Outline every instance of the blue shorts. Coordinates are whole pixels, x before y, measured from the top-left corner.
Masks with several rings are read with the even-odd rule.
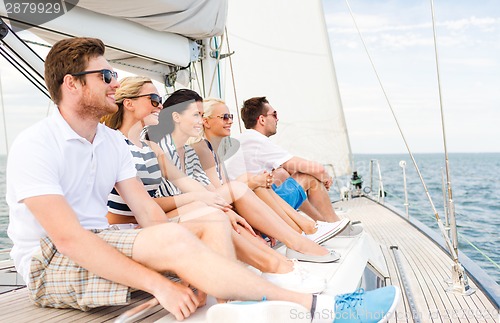
[[[304,190],[296,180],[291,177],[289,177],[279,186],[274,185],[276,184],[272,184],[272,188],[278,196],[279,196],[283,199],[291,206],[295,209],[298,209],[307,198],[306,192]]]

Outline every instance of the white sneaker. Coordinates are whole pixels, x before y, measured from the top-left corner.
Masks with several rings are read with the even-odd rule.
[[[206,315],[206,321],[210,323],[278,323],[311,323],[311,315],[310,310],[296,303],[284,301],[249,301],[243,302],[235,302],[216,304],[209,308]]]
[[[357,236],[361,234],[364,230],[361,224],[358,224],[356,225],[351,224],[347,226],[347,228],[337,235],[337,237],[342,238],[352,238]]]
[[[302,234],[309,239],[319,244],[320,244],[332,238],[344,230],[349,224],[350,220],[346,218],[332,223],[320,221],[316,221],[317,232],[310,234]]]
[[[293,271],[283,274],[267,273],[263,273],[261,276],[270,282],[282,288],[293,291],[297,292],[306,293],[321,293],[326,287],[326,280],[313,275],[300,265],[296,259],[292,259],[293,263]]]
[[[327,248],[329,251],[329,253],[325,255],[315,255],[305,254],[294,250],[289,248],[287,248],[286,253],[286,257],[289,259],[296,259],[299,261],[317,263],[329,263],[337,261],[340,259],[341,255],[333,250]]]

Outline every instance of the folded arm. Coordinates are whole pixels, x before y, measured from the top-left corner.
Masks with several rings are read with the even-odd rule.
[[[298,172],[311,175],[317,179],[324,184],[328,189],[332,183],[332,178],[327,172],[325,168],[321,164],[317,162],[304,159],[300,157],[294,156],[282,165],[287,172],[291,174]]]

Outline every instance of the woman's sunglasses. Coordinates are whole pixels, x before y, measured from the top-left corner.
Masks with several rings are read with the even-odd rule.
[[[87,71],[76,73],[70,74],[73,76],[79,76],[89,74],[97,73],[101,73],[103,81],[107,84],[111,84],[113,77],[115,80],[119,77],[118,76],[117,72],[112,71],[108,69],[102,69],[100,70],[95,70]]]
[[[151,103],[153,107],[158,107],[161,103],[162,105],[162,99],[158,94],[154,93],[149,93],[151,94],[145,94],[136,96],[128,97],[125,98],[132,99],[149,96]]]
[[[224,115],[215,116],[217,117],[224,120],[225,121],[233,120],[234,117],[233,114],[227,113],[222,114]]]

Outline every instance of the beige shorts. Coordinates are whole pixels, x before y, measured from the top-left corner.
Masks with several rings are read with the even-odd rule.
[[[97,276],[83,268],[67,257],[58,252],[51,239],[47,237],[40,240],[41,252],[32,258],[30,268],[30,279],[28,285],[30,292],[30,297],[35,304],[42,307],[69,308],[75,308],[85,311],[95,307],[114,305],[123,305],[130,301],[131,289],[127,286],[119,284]],[[132,257],[133,244],[140,230],[110,230],[90,230],[101,238],[127,256]]]

